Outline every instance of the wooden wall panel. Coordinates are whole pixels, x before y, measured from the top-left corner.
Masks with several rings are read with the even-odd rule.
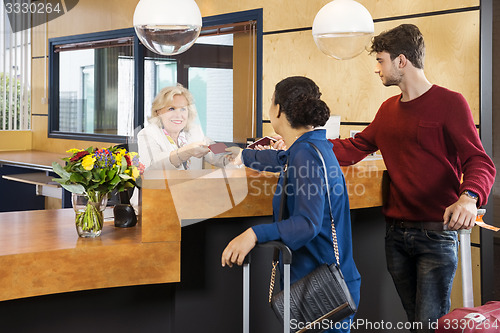
[[[263,126],[263,136],[272,136],[276,135],[276,134],[270,123],[264,123]]]
[[[46,63],[44,58],[34,58],[31,63],[31,80],[32,84],[31,95],[31,104],[33,113],[37,114],[41,114],[48,115],[48,102],[43,103],[42,98],[46,98],[48,101],[48,60]],[[44,90],[47,89],[45,96],[44,94]],[[47,83],[45,86],[44,84],[47,79]],[[46,68],[46,72],[44,71],[44,67]]]
[[[353,59],[340,61],[327,57],[317,49],[309,31],[303,31],[283,34],[264,35],[263,46],[264,50],[263,61],[264,80],[263,91],[264,110],[268,109],[275,84],[285,77],[295,75],[303,75],[312,79],[319,85],[325,101],[330,107],[332,113],[342,115],[341,121],[370,122],[374,117],[381,103],[389,97],[401,93],[398,87],[384,87],[377,75],[374,74],[375,58],[365,53]],[[375,35],[403,23],[413,23],[419,26],[426,40],[427,53],[425,71],[430,81],[462,93],[470,104],[476,124],[479,121],[479,11],[442,15],[438,18],[431,17],[376,23],[375,28]]]
[[[245,143],[246,139],[254,136],[256,126],[255,119],[256,117],[253,111],[256,102],[254,93],[255,89],[255,82],[254,78],[256,66],[254,59],[249,60],[249,55],[254,53],[256,34],[247,32],[248,33],[239,33],[234,35],[233,44],[234,45],[233,52],[233,138],[234,142]],[[250,129],[249,124],[254,124]]]
[[[263,96],[263,114],[267,114],[274,85],[283,78],[290,75],[307,75],[317,82],[334,114],[341,114],[343,122],[370,122],[381,102],[400,91],[396,88],[384,88],[373,71],[375,63],[373,57],[364,54],[354,59],[340,62],[326,57],[316,48],[310,30],[264,35]],[[428,54],[426,70],[429,80],[463,93],[471,105],[476,123],[479,123],[479,11],[434,16],[376,23],[376,33],[401,23],[409,22],[418,24],[426,37]],[[263,8],[264,32],[311,27],[316,12],[330,0],[275,0],[271,1],[257,0],[196,0],[204,17],[208,16],[259,8]],[[72,11],[46,24],[48,38],[132,27],[132,15],[139,0],[81,1]],[[478,6],[479,0],[414,1],[410,0],[359,0],[371,13],[375,20],[389,17],[409,15]],[[46,140],[47,128],[40,127],[40,120],[35,120],[33,129],[38,132],[33,134],[34,146],[53,151],[78,144],[91,145],[87,141]],[[47,113],[47,105],[40,102],[40,92],[44,79],[41,75],[40,59],[33,59],[34,73],[32,83],[34,94],[32,109],[35,114]],[[33,28],[32,57],[44,56],[45,25]],[[264,135],[272,130],[269,125],[264,125]],[[285,5],[286,15],[281,14]],[[49,146],[49,141],[55,144]]]
[[[30,150],[32,146],[32,131],[17,131],[19,130],[11,131],[5,131],[1,130],[0,133],[0,151],[26,150]]]
[[[133,16],[138,0],[109,0],[105,1],[99,0],[85,0],[79,2],[72,10],[61,16],[49,22],[48,27],[48,37],[50,38],[111,30],[129,28],[133,26]]]
[[[42,24],[32,28],[31,34],[32,36],[32,40],[31,47],[32,57],[42,57],[47,54],[46,49],[47,40],[46,35],[46,31],[45,29],[47,25],[46,24]]]
[[[265,32],[307,27],[311,27],[315,16],[319,10],[332,0],[269,0],[196,0],[203,16],[208,16],[231,12],[247,10],[259,8],[263,8],[264,28]],[[416,14],[421,13],[479,6],[479,0],[462,0],[458,1],[454,0],[430,1],[398,0],[357,0],[368,9],[374,19]]]
[[[32,128],[33,136],[32,149],[35,150],[63,153],[72,148],[85,149],[90,146],[101,148],[107,148],[117,143],[72,140],[66,140],[50,138],[47,137],[48,120],[48,116],[32,116]]]

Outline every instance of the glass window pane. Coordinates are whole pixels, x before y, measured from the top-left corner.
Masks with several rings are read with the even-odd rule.
[[[112,46],[93,49],[73,50],[60,52],[59,59],[60,64],[59,77],[59,131],[75,133],[104,134],[131,136],[133,131],[134,97],[134,70],[133,47],[129,46]]]
[[[229,142],[233,141],[233,69],[211,68],[199,68],[193,67],[189,69],[189,88],[194,97],[201,125],[206,136],[216,141],[222,141]]]
[[[160,90],[165,87],[175,85],[177,84],[177,63],[175,60],[163,59],[159,57],[149,57],[145,59],[144,70],[145,74],[144,102],[144,118],[145,124],[147,124],[147,120],[151,113],[151,106],[155,97]]]

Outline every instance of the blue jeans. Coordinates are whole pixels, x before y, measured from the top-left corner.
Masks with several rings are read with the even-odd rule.
[[[442,316],[449,312],[451,304],[450,296],[454,277],[458,261],[458,240],[456,231],[433,231],[395,227],[388,224],[385,241],[387,265],[407,315],[409,322],[415,323],[411,332],[433,332],[430,325]]]

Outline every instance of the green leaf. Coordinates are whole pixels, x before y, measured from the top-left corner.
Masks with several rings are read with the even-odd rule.
[[[62,185],[62,184],[66,184],[66,180],[59,178],[53,178],[52,180],[57,182]]]
[[[113,179],[115,176],[117,172],[118,171],[114,168],[110,170],[107,174],[107,178],[109,179]]]
[[[126,174],[121,174],[118,176],[122,179],[127,180],[132,179],[132,177]]]
[[[122,157],[121,166],[121,168],[120,173],[124,173],[124,172],[127,168],[127,162],[125,157]]]
[[[52,165],[53,171],[57,174],[63,179],[66,180],[70,178],[71,174],[69,173],[65,170],[63,168],[58,162],[53,162]]]
[[[72,193],[81,194],[83,194],[85,191],[84,187],[82,185],[78,184],[61,184],[62,187]]]
[[[85,183],[85,179],[86,180],[82,175],[77,173],[72,173],[70,177],[70,181],[76,183]]]
[[[119,175],[115,175],[115,177],[110,181],[110,185],[114,186],[113,187],[120,182],[121,178],[120,179]]]

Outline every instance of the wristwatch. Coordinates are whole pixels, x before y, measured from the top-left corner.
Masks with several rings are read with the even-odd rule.
[[[468,190],[464,190],[462,193],[462,195],[464,194],[468,197],[477,201],[478,201],[478,194],[477,194],[473,192]]]

